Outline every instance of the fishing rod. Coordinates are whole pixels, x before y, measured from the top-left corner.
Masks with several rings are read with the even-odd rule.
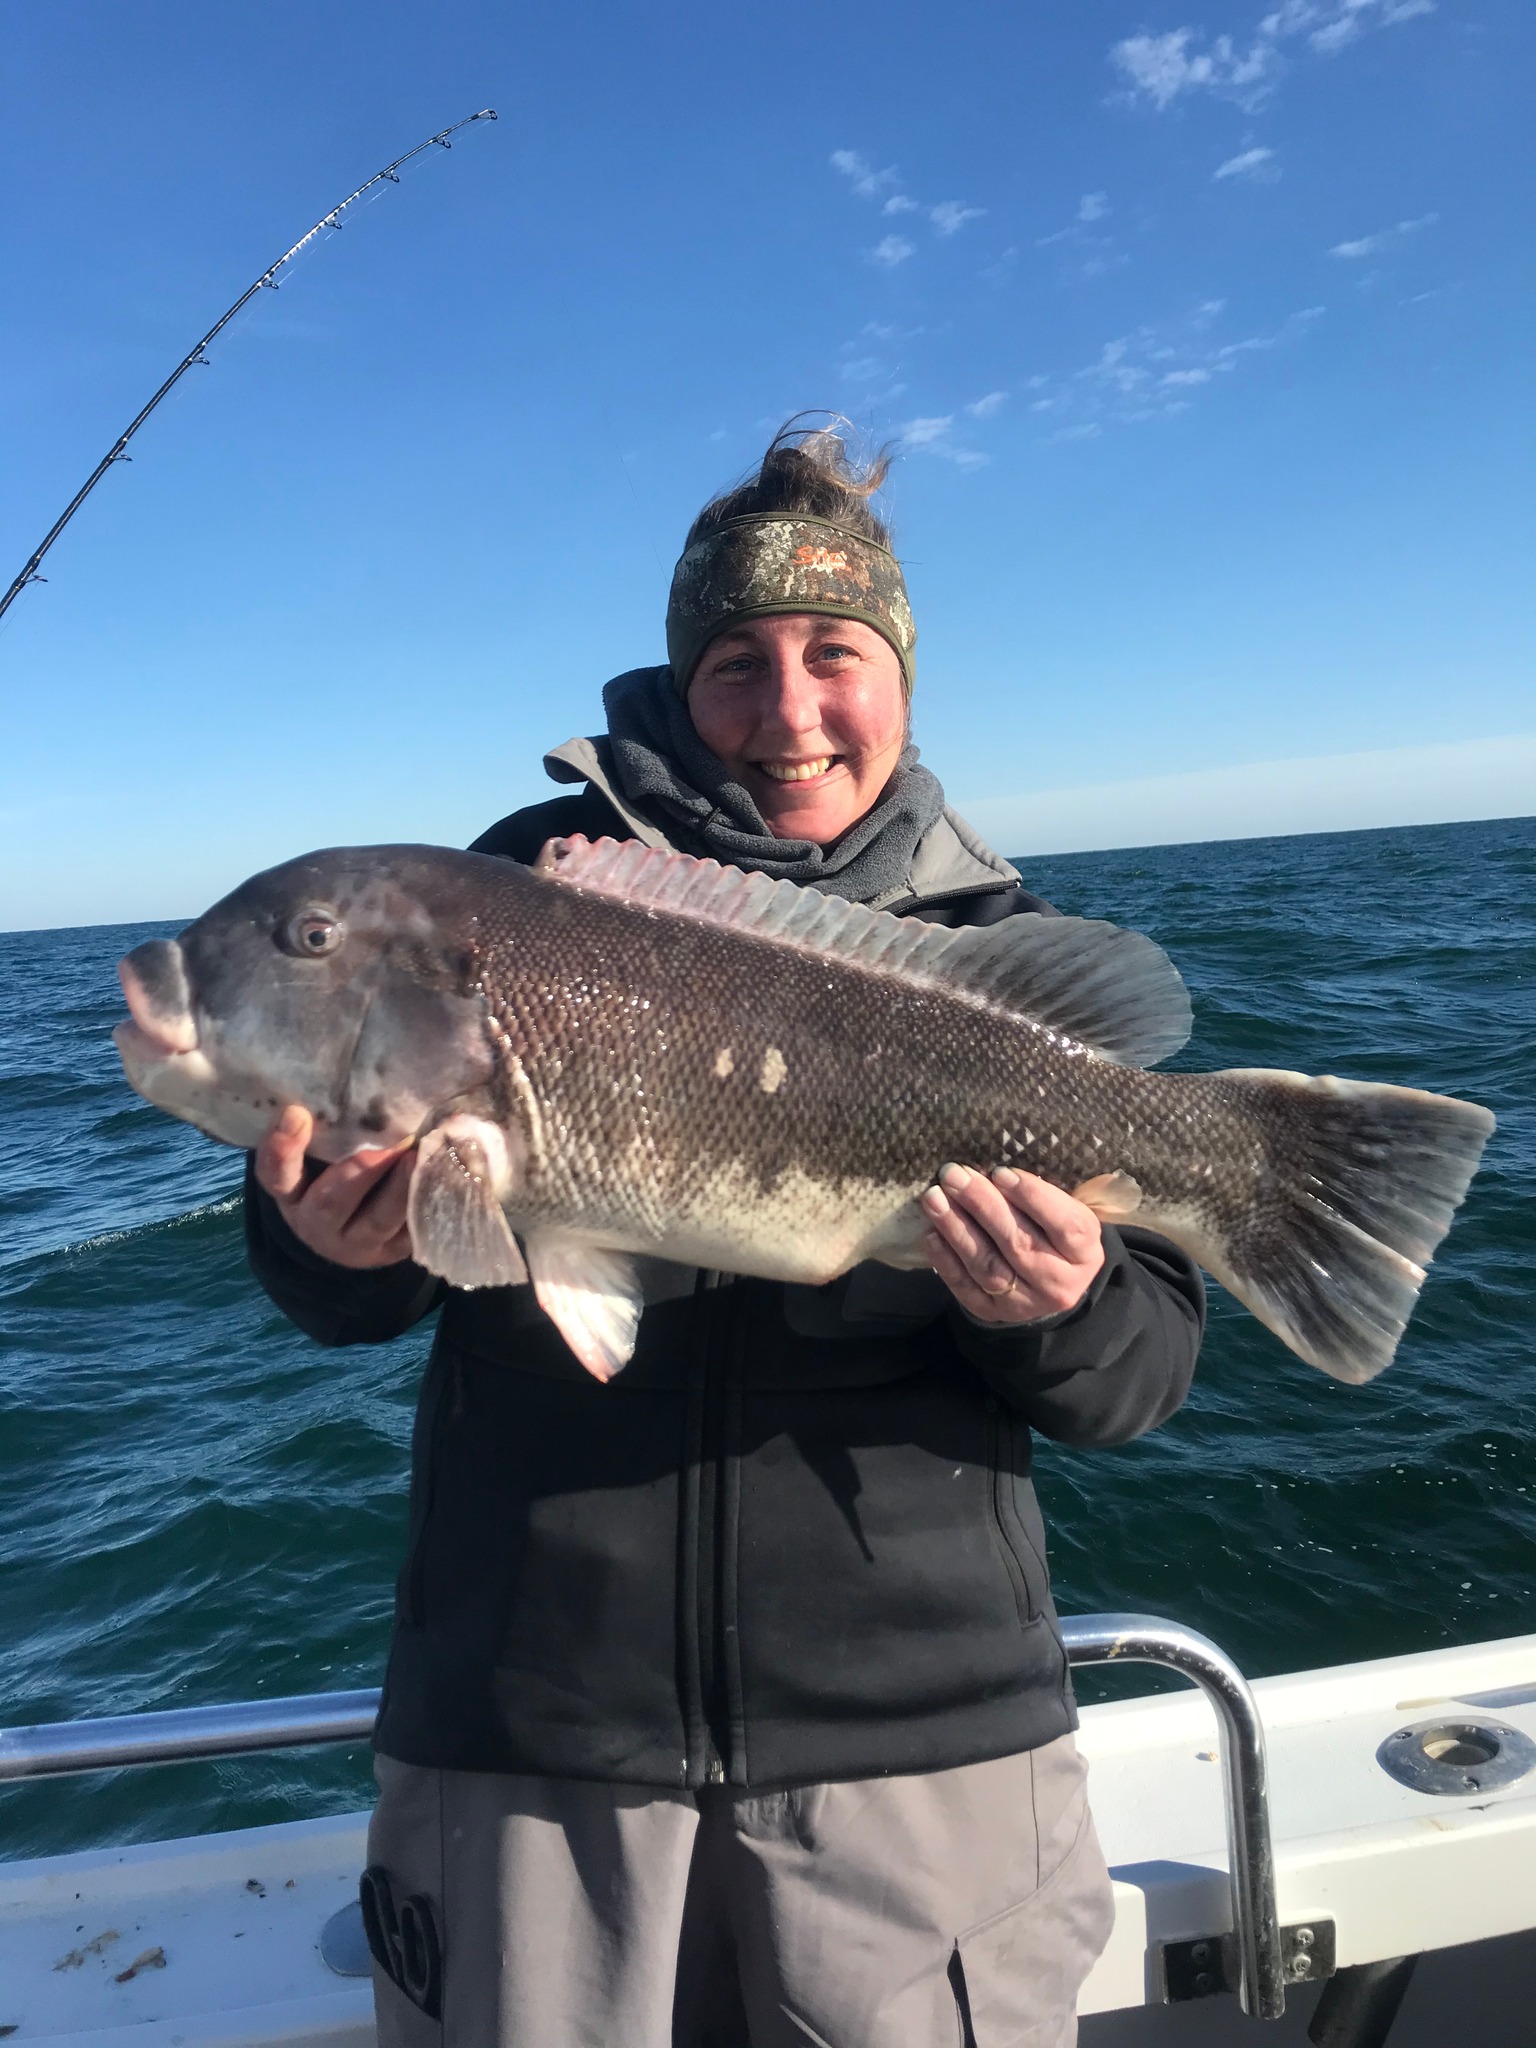
[[[497,120],[496,110],[487,107],[437,132],[375,174],[332,209],[259,276],[196,344],[113,444],[56,521],[0,600],[0,618],[28,585],[49,580],[37,573],[44,558],[96,485],[114,464],[133,459],[125,452],[131,440],[183,376],[194,365],[210,366],[205,350],[250,300],[263,289],[278,289],[276,274],[326,229],[340,229],[340,216],[383,180],[399,184],[398,172],[403,165],[434,146],[451,150],[450,136],[476,122]]]

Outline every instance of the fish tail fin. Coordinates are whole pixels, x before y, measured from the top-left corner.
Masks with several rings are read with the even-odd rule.
[[[1170,1217],[1170,1232],[1295,1353],[1339,1380],[1357,1384],[1370,1380],[1390,1362],[1416,1301],[1428,1265],[1467,1189],[1495,1120],[1488,1110],[1473,1103],[1403,1087],[1259,1069],[1231,1070],[1211,1078],[1241,1088],[1244,1108],[1263,1133],[1270,1165],[1253,1203],[1215,1232],[1208,1215],[1188,1234]]]

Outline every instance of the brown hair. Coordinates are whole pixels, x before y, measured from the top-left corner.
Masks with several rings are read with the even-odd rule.
[[[825,426],[802,424],[814,415],[798,414],[777,431],[755,473],[708,502],[693,521],[684,544],[684,552],[734,519],[753,514],[783,513],[826,520],[889,549],[890,531],[869,502],[885,483],[891,466],[891,450],[885,446],[865,462],[852,455],[839,428],[851,425],[835,414]]]

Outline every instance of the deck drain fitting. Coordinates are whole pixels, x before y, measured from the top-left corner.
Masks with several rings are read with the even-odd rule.
[[[1382,1743],[1376,1753],[1378,1762],[1391,1777],[1411,1789],[1433,1795],[1458,1796],[1501,1789],[1518,1781],[1536,1768],[1536,1743],[1520,1731],[1502,1722],[1437,1720],[1419,1723],[1397,1730]]]

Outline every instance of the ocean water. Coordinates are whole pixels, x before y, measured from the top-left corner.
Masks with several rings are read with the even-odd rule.
[[[1124,1449],[1087,1453],[1041,1445],[1039,1478],[1063,1610],[1139,1609],[1174,1616],[1216,1637],[1252,1675],[1536,1630],[1536,820],[1065,856],[1022,863],[1029,884],[1068,911],[1111,918],[1154,934],[1183,970],[1195,996],[1196,1034],[1177,1066],[1276,1065],[1419,1085],[1488,1103],[1501,1123],[1392,1370],[1368,1388],[1341,1387],[1297,1361],[1232,1302],[1219,1297],[1192,1399],[1162,1430]],[[378,1683],[404,1520],[409,1421],[429,1331],[381,1348],[324,1353],[284,1323],[244,1271],[236,1157],[141,1103],[124,1084],[108,1032],[120,1013],[113,963],[157,925],[0,935],[0,1103],[7,1140],[0,1169],[0,1726]],[[0,1859],[352,1809],[369,1798],[368,1758],[359,1748],[18,1785],[0,1793]]]

